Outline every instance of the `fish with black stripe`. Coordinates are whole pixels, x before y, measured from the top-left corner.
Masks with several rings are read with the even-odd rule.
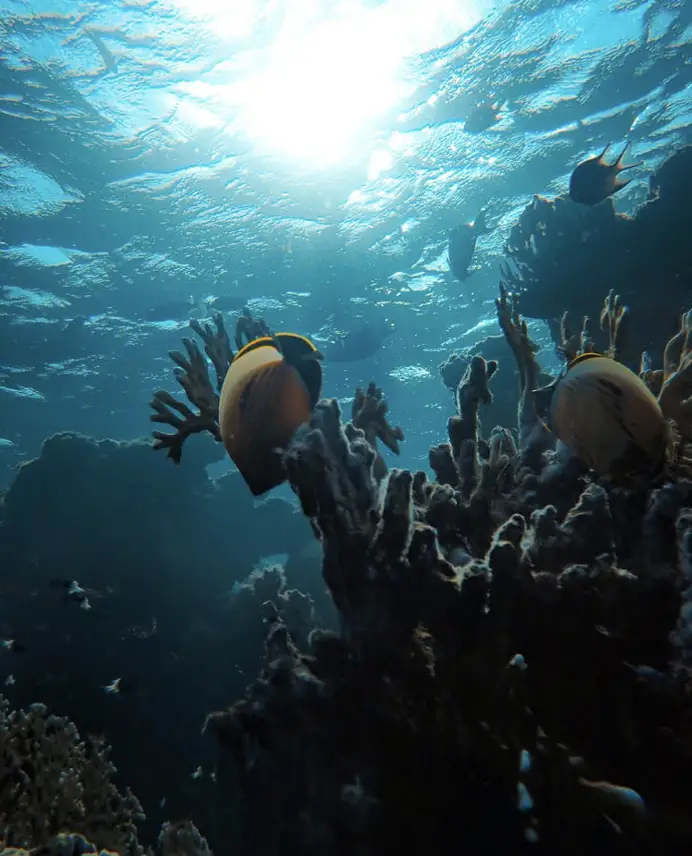
[[[657,399],[643,381],[622,363],[597,353],[585,353],[572,360],[555,383],[538,391],[548,403],[548,426],[562,443],[596,473],[619,480],[634,474],[655,471],[664,462],[669,436],[668,424]]]
[[[322,390],[322,355],[307,338],[293,333],[277,333],[255,339],[238,351],[231,363],[223,383],[219,404],[219,425],[221,438],[227,451],[254,495],[259,496],[284,482],[286,478],[282,455],[299,426],[309,421]]]

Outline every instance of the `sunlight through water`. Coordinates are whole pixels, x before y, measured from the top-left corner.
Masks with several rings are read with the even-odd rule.
[[[305,161],[316,167],[329,165],[352,155],[360,142],[379,127],[390,125],[403,98],[413,91],[416,83],[406,77],[406,58],[438,47],[454,39],[478,21],[489,4],[456,0],[390,0],[376,4],[349,0],[336,3],[312,0],[283,4],[245,0],[232,8],[223,0],[173,0],[180,13],[204,18],[219,37],[230,40],[234,54],[243,49],[255,55],[242,77],[229,82],[226,91],[227,122],[250,138],[258,153],[264,152]],[[268,44],[257,46],[258,37],[268,31],[274,36]],[[214,98],[218,109],[219,100],[216,92]]]

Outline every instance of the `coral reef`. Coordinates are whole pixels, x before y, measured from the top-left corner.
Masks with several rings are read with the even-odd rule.
[[[100,849],[107,849],[124,856],[137,852],[136,822],[143,819],[141,806],[130,790],[121,795],[111,780],[116,770],[109,760],[110,747],[95,741],[83,742],[74,724],[67,719],[48,714],[46,707],[37,703],[25,711],[12,711],[7,700],[0,696],[0,837],[8,846],[29,848],[43,844],[58,834],[70,831],[82,834]]]
[[[0,851],[0,856],[83,856],[83,854],[101,854],[101,856],[108,856],[112,852],[104,849],[100,850],[82,835],[70,833],[61,833],[38,846],[30,848],[14,847],[6,847]]]
[[[122,795],[112,781],[116,769],[109,760],[110,748],[103,740],[82,740],[76,727],[69,719],[49,714],[44,704],[33,704],[26,710],[11,710],[8,700],[0,695],[0,855],[5,856],[79,856],[98,852],[106,856],[141,856],[146,852],[138,841],[136,824],[144,819],[140,803],[128,788]],[[159,856],[213,856],[206,840],[188,818],[174,823],[164,822],[158,837]]]
[[[691,226],[688,200],[692,191],[692,145],[673,153],[650,178],[649,199],[631,216],[616,214],[612,198],[595,207],[579,206],[563,195],[551,200],[536,195],[511,231],[505,247],[507,261],[503,270],[503,283],[507,290],[519,293],[521,310],[524,315],[550,321],[557,340],[558,332],[557,321],[565,311],[577,317],[596,317],[603,294],[614,288],[634,311],[621,359],[635,369],[642,351],[660,352],[674,329],[677,317],[689,304],[692,291],[692,252],[688,238]]]
[[[518,363],[520,386],[517,441],[508,430],[494,431],[487,444],[479,436],[478,410],[489,402],[496,365],[478,355],[469,362],[456,394],[458,413],[448,424],[449,442],[430,452],[437,480],[395,469],[379,483],[374,473],[376,453],[365,431],[343,423],[335,400],[322,401],[284,456],[289,479],[323,546],[322,572],[339,614],[339,632],[314,631],[306,642],[293,638],[278,610],[269,609],[264,669],[240,700],[208,717],[206,730],[219,745],[218,783],[233,809],[224,834],[231,850],[250,846],[257,856],[431,852],[579,854],[684,854],[692,847],[692,763],[690,641],[692,485],[681,468],[669,467],[647,481],[625,486],[598,479],[555,444],[542,419],[535,348],[515,303],[503,289],[497,302],[498,320]],[[611,354],[617,354],[621,305],[611,294],[602,313]],[[686,315],[665,374],[686,373]],[[686,413],[687,387],[683,382],[671,384],[667,414]],[[586,336],[564,338],[564,351],[591,344]]]
[[[213,824],[212,781],[190,777],[199,764],[210,771],[215,751],[199,734],[207,712],[242,692],[261,661],[264,640],[260,609],[248,595],[229,605],[229,592],[266,556],[288,554],[285,587],[309,593],[321,616],[327,613],[318,553],[310,525],[294,502],[275,496],[255,504],[238,472],[211,479],[204,468],[224,450],[206,436],[189,439],[181,466],[175,468],[164,456],[153,454],[148,439],[134,442],[98,441],[76,434],[59,434],[46,439],[39,457],[21,466],[0,505],[0,686],[15,707],[25,708],[39,698],[53,714],[69,715],[82,733],[103,735],[113,747],[113,760],[119,771],[118,782],[131,786],[146,810],[140,836],[152,842],[165,819],[189,815],[218,850]],[[73,580],[89,591],[87,611],[66,596],[66,584]],[[104,687],[119,676],[127,689],[117,696],[104,692]],[[302,557],[306,552],[315,557],[304,573]],[[3,640],[16,640],[16,650],[5,650]],[[261,599],[277,597],[276,587]]]

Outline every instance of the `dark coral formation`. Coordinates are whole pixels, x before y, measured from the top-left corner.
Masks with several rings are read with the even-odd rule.
[[[105,741],[92,738],[83,741],[73,721],[49,713],[43,704],[33,704],[26,710],[11,710],[8,700],[0,696],[0,855],[5,856],[77,856],[100,853],[104,856],[142,856],[146,851],[138,841],[137,824],[145,818],[138,800],[128,788],[122,794],[112,781],[116,770],[109,758],[111,750]],[[159,856],[213,856],[206,840],[189,819],[162,824],[157,843]]]
[[[648,200],[631,216],[616,214],[612,198],[595,207],[579,206],[563,195],[551,200],[536,195],[511,231],[505,250],[508,260],[503,272],[503,282],[506,288],[519,294],[521,311],[524,315],[551,321],[557,338],[557,322],[565,311],[577,319],[585,315],[597,318],[603,294],[614,288],[634,312],[621,359],[634,369],[643,350],[658,354],[674,330],[680,313],[689,305],[692,292],[692,249],[689,238],[692,222],[689,203],[692,193],[692,146],[687,146],[672,154],[651,177]]]
[[[512,429],[516,425],[519,396],[518,371],[515,365],[512,350],[504,335],[491,335],[479,342],[475,347],[452,353],[439,367],[440,375],[445,386],[456,396],[456,392],[472,357],[478,354],[491,361],[497,362],[501,370],[494,380],[492,402],[483,406],[482,421],[485,426],[501,426]],[[552,379],[551,375],[541,371],[539,382],[541,386],[548,384]]]
[[[297,587],[313,597],[320,616],[331,615],[319,573],[318,554],[309,523],[295,503],[275,496],[256,504],[238,472],[211,479],[204,468],[222,449],[201,435],[188,441],[180,468],[152,451],[149,440],[133,442],[98,441],[76,434],[62,434],[47,438],[38,458],[21,466],[0,507],[0,686],[12,675],[14,682],[4,690],[15,707],[27,707],[39,699],[52,713],[74,719],[81,733],[104,735],[112,746],[119,786],[130,785],[146,809],[141,836],[153,841],[163,820],[189,815],[212,838],[213,784],[208,777],[215,751],[199,734],[208,711],[241,693],[261,663],[264,633],[260,603]],[[277,584],[252,594],[242,582],[264,556],[288,554],[286,578],[276,573]],[[65,585],[75,579],[88,593],[89,610],[68,597]],[[285,616],[292,630],[300,630],[300,597],[291,596]],[[127,689],[113,696],[103,688],[119,676]],[[190,778],[198,764],[206,771],[201,779]],[[3,648],[3,640],[16,640],[16,651]],[[308,550],[315,568],[302,567]],[[243,591],[228,597],[234,585]]]
[[[44,705],[34,705],[26,711],[12,711],[6,699],[0,697],[0,840],[10,846],[28,848],[44,844],[60,833],[75,832],[83,835],[99,848],[126,856],[137,852],[136,822],[143,819],[141,807],[131,791],[121,794],[111,781],[115,770],[109,759],[109,746],[95,741],[83,742],[74,724],[67,719],[48,714]]]
[[[219,784],[233,808],[225,834],[231,851],[251,846],[255,854],[392,854],[420,852],[603,854],[687,853],[692,845],[692,749],[690,688],[692,483],[674,466],[645,485],[619,486],[592,478],[544,429],[534,384],[539,368],[526,326],[505,292],[498,301],[498,319],[517,360],[521,382],[518,443],[508,430],[495,431],[486,444],[479,435],[478,411],[489,402],[495,365],[479,356],[471,360],[457,392],[458,415],[449,421],[449,441],[430,453],[438,480],[396,469],[379,485],[374,473],[375,452],[364,431],[342,421],[336,401],[322,401],[285,456],[290,481],[323,544],[323,574],[339,614],[340,632],[314,631],[307,646],[293,638],[277,611],[269,610],[265,669],[240,701],[208,718],[207,730],[220,744]],[[606,304],[606,328],[619,318],[614,295]],[[682,345],[675,371],[686,371]],[[685,395],[682,383],[675,396],[679,406]]]

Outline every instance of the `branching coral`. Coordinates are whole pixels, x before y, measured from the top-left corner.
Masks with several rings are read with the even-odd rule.
[[[396,455],[400,453],[400,444],[404,439],[403,430],[398,426],[392,427],[387,420],[388,405],[383,396],[383,391],[372,381],[364,393],[359,387],[356,391],[352,407],[352,423],[354,427],[363,431],[370,446],[377,451],[377,438]],[[387,471],[386,465],[378,451],[374,464],[374,474],[378,481],[382,479]]]
[[[660,375],[648,378],[655,391],[658,385],[658,399],[662,409],[667,418],[674,420],[681,435],[688,442],[692,440],[692,349],[690,341],[690,335],[692,331],[692,312],[686,312],[682,317],[679,331],[669,341],[664,352],[662,371]]]
[[[176,430],[172,433],[154,431],[154,449],[168,448],[168,455],[175,463],[180,463],[184,441],[193,433],[209,432],[216,441],[221,441],[219,425],[219,397],[226,374],[235,354],[229,340],[221,313],[214,315],[214,326],[194,320],[189,324],[202,340],[208,363],[196,341],[189,338],[182,339],[187,355],[172,350],[169,355],[176,365],[175,376],[197,413],[165,390],[156,391],[150,404],[154,412],[150,418],[152,422],[170,425]],[[393,452],[399,454],[404,435],[400,427],[390,425],[387,419],[388,406],[379,387],[373,381],[365,391],[356,389],[351,415],[354,425],[365,432],[366,438],[375,451],[375,474],[379,480],[386,474],[387,468],[377,449],[377,438]],[[236,322],[235,343],[237,351],[258,337],[271,336],[272,332],[264,320],[253,317],[246,308]],[[209,374],[209,361],[214,366],[216,378],[214,387]]]
[[[540,416],[535,394],[540,372],[540,367],[535,356],[537,347],[530,337],[526,323],[519,315],[515,295],[509,295],[501,284],[499,297],[496,301],[499,324],[514,354],[519,371],[520,385],[520,396],[518,413],[519,447],[524,462],[536,469],[540,466],[540,460],[544,451],[551,446],[553,441]]]
[[[188,399],[197,409],[196,413],[165,390],[155,392],[150,405],[154,411],[150,421],[171,425],[175,430],[175,434],[154,431],[154,449],[168,448],[168,457],[180,464],[184,440],[192,434],[208,431],[217,441],[221,441],[218,420],[219,396],[226,374],[235,354],[231,346],[221,313],[217,313],[213,319],[213,325],[193,319],[189,325],[204,343],[204,352],[216,372],[214,387],[209,376],[209,365],[196,340],[184,337],[183,342],[187,356],[178,351],[172,351],[168,354],[176,365],[175,377],[185,392]],[[236,322],[235,343],[237,351],[255,338],[272,334],[264,320],[253,317],[249,310],[245,309]]]
[[[191,434],[209,431],[216,441],[221,441],[218,419],[219,396],[225,375],[234,356],[224,325],[222,316],[219,312],[214,319],[215,328],[197,321],[191,322],[191,326],[203,340],[206,353],[216,370],[216,389],[212,386],[207,362],[196,341],[189,338],[182,340],[188,357],[175,350],[169,354],[176,366],[175,377],[184,390],[188,399],[197,409],[196,413],[165,390],[155,392],[150,405],[154,411],[150,421],[170,425],[175,429],[175,433],[154,432],[154,449],[168,448],[168,457],[180,464],[183,444]]]
[[[241,808],[233,833],[238,847],[252,843],[255,854],[381,854],[458,849],[470,852],[642,854],[688,852],[692,842],[692,735],[690,731],[690,509],[692,485],[675,472],[632,490],[598,483],[550,453],[534,386],[538,371],[534,348],[514,303],[502,292],[497,315],[519,363],[522,388],[518,449],[508,431],[494,431],[487,446],[479,438],[478,410],[490,397],[488,383],[496,368],[479,356],[471,360],[457,392],[458,415],[449,421],[450,442],[430,452],[438,480],[395,469],[379,482],[374,473],[375,452],[364,431],[342,422],[336,401],[322,401],[285,454],[289,480],[323,545],[323,574],[339,613],[340,633],[313,632],[308,653],[296,644],[277,610],[269,609],[265,665],[261,676],[233,706],[210,716],[206,728],[221,745],[219,783]],[[603,308],[610,355],[617,354],[622,308],[612,293]],[[571,352],[591,346],[584,327]]]
[[[34,705],[27,711],[10,711],[8,700],[0,699],[0,838],[11,846],[28,848],[43,844],[60,832],[79,832],[98,847],[115,851],[123,856],[136,852],[137,844],[135,822],[143,818],[139,802],[128,790],[122,795],[111,781],[115,770],[108,758],[110,747],[98,742],[83,743],[74,724],[65,718],[49,715],[42,705]]]
[[[98,849],[94,844],[78,834],[60,833],[40,846],[31,848],[9,847],[0,850],[0,856],[84,856],[84,854],[100,854],[100,856],[110,856],[111,851]]]

